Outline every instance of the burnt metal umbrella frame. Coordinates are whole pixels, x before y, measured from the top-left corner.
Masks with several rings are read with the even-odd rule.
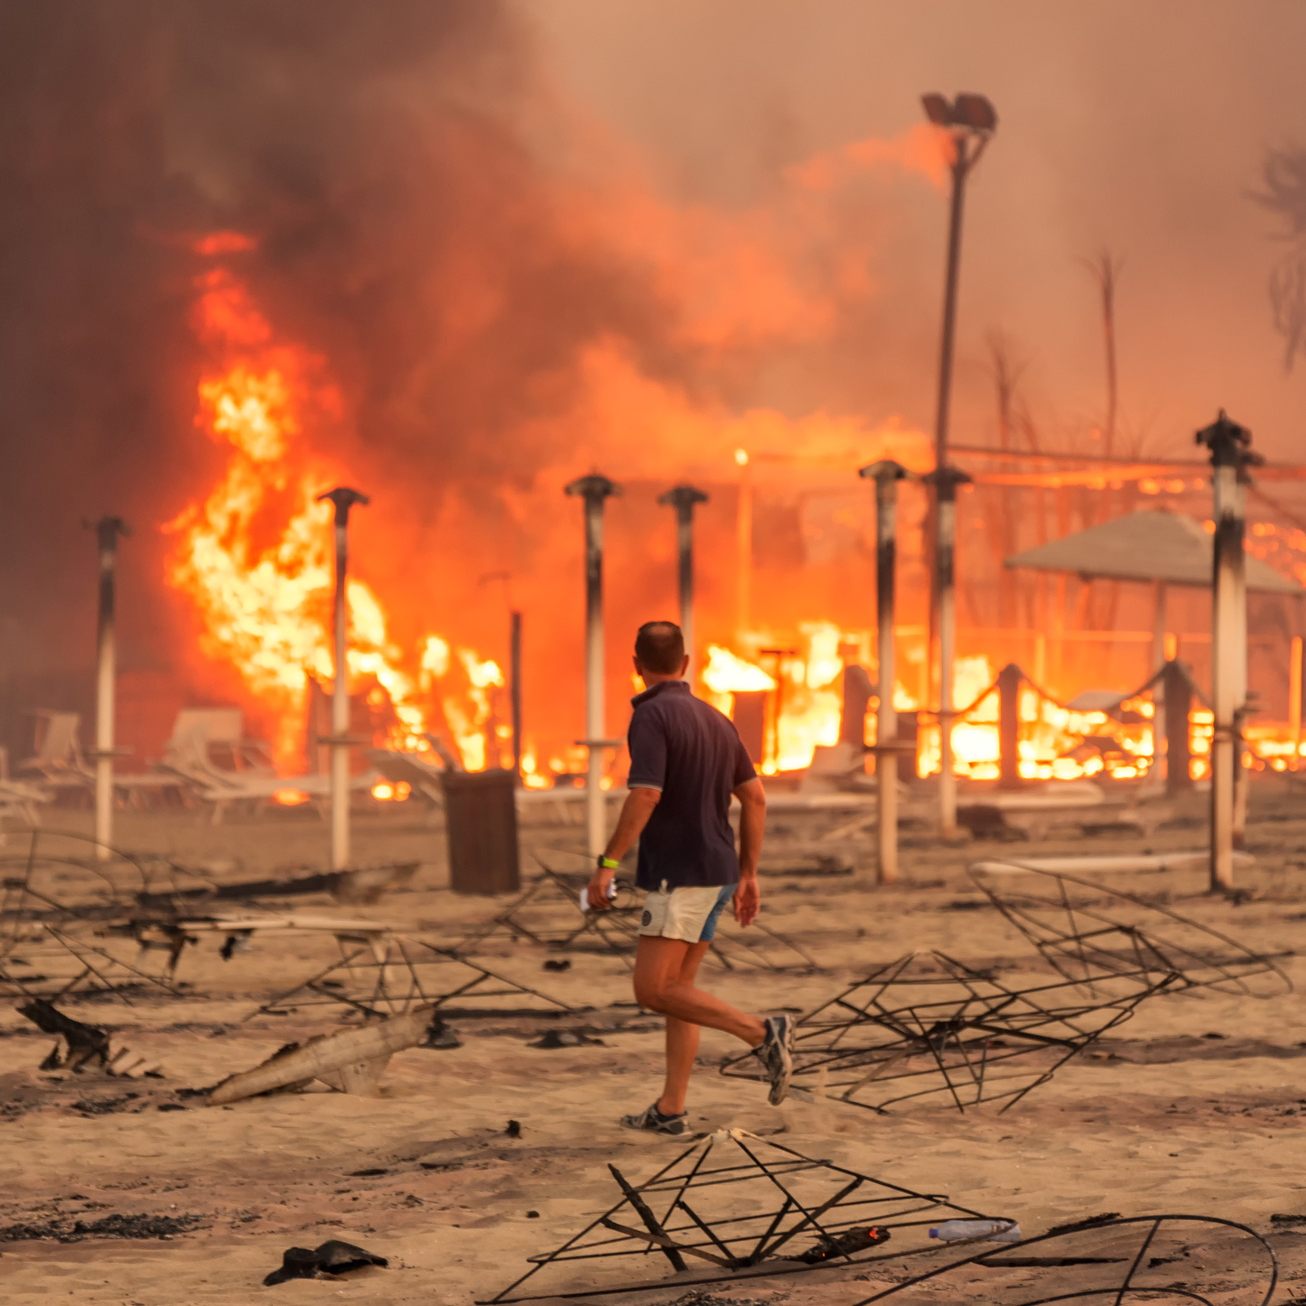
[[[441,1015],[467,1017],[576,1014],[578,1008],[536,989],[519,983],[451,951],[416,939],[387,934],[359,945],[343,931],[337,939],[342,957],[285,992],[265,1001],[250,1017],[306,1007],[335,1006],[366,1019],[386,1018],[423,1006],[435,1007]],[[507,1009],[494,1003],[502,999],[527,1000],[533,1005]]]
[[[146,988],[170,998],[185,997],[183,992],[165,979],[149,973],[89,941],[45,923],[38,938],[26,940],[30,946],[14,950],[0,958],[0,998],[42,999],[55,1003],[93,993],[112,996],[130,1006],[132,991]]]
[[[910,1104],[948,1105],[963,1113],[969,1108],[998,1104],[1004,1113],[1094,1042],[1130,1018],[1140,1003],[1168,987],[1174,980],[1145,969],[1102,976],[1096,994],[1087,998],[1079,984],[1065,980],[1015,988],[938,952],[910,954],[879,968],[799,1019],[794,1046],[793,1088],[806,1088],[850,1105],[882,1114]],[[728,1077],[759,1078],[757,1059],[748,1053],[726,1060],[720,1072]]]
[[[22,856],[0,859],[0,960],[39,936],[48,924],[81,925],[106,922],[121,918],[128,912],[135,895],[125,891],[105,871],[108,862],[92,862],[60,857],[43,857],[38,860]]]
[[[36,828],[6,832],[7,841],[25,836],[28,844],[0,854],[0,958],[11,952],[25,933],[49,921],[102,921],[127,912],[149,885],[150,875],[145,859],[85,836]]]
[[[1068,980],[1091,988],[1104,973],[1134,973],[1140,970],[1178,976],[1175,992],[1206,988],[1245,996],[1266,997],[1293,991],[1293,982],[1271,954],[1258,953],[1225,933],[1198,922],[1170,908],[1116,888],[1071,875],[1004,859],[1003,864],[1016,873],[999,889],[994,872],[971,868],[970,878],[1002,915],[1036,947],[1043,959]],[[1084,901],[1085,891],[1100,901]]]
[[[150,873],[145,860],[86,836],[36,828],[11,832],[9,837],[27,835],[27,847],[0,857],[0,996],[58,1001],[92,992],[109,994],[130,1005],[129,991],[150,985],[170,997],[183,996],[177,988],[85,937],[86,933],[123,918],[149,885]]]
[[[1270,1306],[1278,1280],[1278,1260],[1267,1240],[1244,1224],[1214,1216],[1181,1214],[1153,1214],[1124,1218],[1114,1217],[1089,1221],[1022,1240],[1019,1245],[991,1248],[921,1273],[852,1304],[858,1306],[892,1300],[904,1306],[941,1300],[938,1295],[914,1296],[912,1290],[963,1270],[1049,1272],[1059,1281],[1049,1285],[997,1282],[987,1273],[980,1277],[979,1287],[958,1284],[954,1290],[966,1294],[950,1300],[981,1300],[1009,1306],[1044,1306],[1065,1302],[1096,1302],[1119,1306],[1148,1302],[1194,1302],[1212,1306],[1228,1301],[1229,1286],[1197,1287],[1181,1279],[1191,1244],[1209,1257],[1212,1234],[1220,1230],[1232,1230],[1250,1242],[1252,1250],[1263,1255],[1264,1292],[1254,1301],[1246,1297],[1246,1306]],[[1096,1275],[1113,1282],[1070,1286],[1067,1278]]]
[[[463,956],[475,956],[483,943],[497,935],[557,950],[577,950],[588,946],[623,957],[632,950],[635,929],[630,923],[630,904],[624,900],[626,886],[620,886],[615,906],[605,913],[579,911],[578,894],[591,877],[557,871],[536,855],[541,874],[510,905],[475,926],[453,945],[452,951]]]
[[[881,1259],[925,1254],[938,1246],[927,1238],[928,1225],[947,1218],[986,1218],[980,1213],[954,1204],[946,1196],[920,1192],[803,1153],[738,1129],[717,1131],[687,1149],[647,1180],[633,1185],[613,1164],[608,1167],[623,1196],[557,1249],[531,1257],[532,1268],[483,1304],[596,1297],[819,1271]],[[629,1278],[622,1282],[595,1282],[604,1265],[642,1263],[654,1252],[667,1260],[675,1279]],[[558,1283],[549,1290],[520,1292],[537,1274],[575,1263],[587,1266],[586,1287]]]
[[[578,895],[591,878],[589,872],[567,872],[552,866],[537,854],[541,877],[503,910],[471,930],[452,947],[458,955],[474,955],[482,943],[497,934],[558,950],[576,949],[590,945],[618,956],[629,969],[638,940],[640,909],[626,890],[620,888],[614,906],[605,912],[579,912]],[[778,973],[813,973],[822,969],[814,957],[796,941],[757,922],[748,927],[757,939],[717,933],[706,955],[730,971],[752,968]],[[533,918],[537,911],[545,916],[543,921]],[[556,850],[571,857],[571,850]]]

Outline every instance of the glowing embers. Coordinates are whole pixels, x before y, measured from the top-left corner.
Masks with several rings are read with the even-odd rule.
[[[380,934],[358,947],[356,940],[338,937],[342,958],[286,992],[264,1003],[255,1015],[316,1006],[344,1007],[348,1012],[367,1018],[395,1016],[420,1006],[436,1007],[442,1016],[556,1015],[577,1010],[567,1003],[512,980],[448,951],[415,939]],[[504,999],[514,1004],[505,1010]]]
[[[1266,1241],[1247,1226],[1209,1215],[1161,1214],[1127,1218],[1107,1217],[1053,1230],[1012,1247],[990,1248],[904,1278],[898,1266],[883,1266],[883,1280],[897,1280],[851,1306],[890,1301],[896,1306],[936,1306],[944,1302],[1000,1303],[1004,1306],[1044,1306],[1053,1302],[1142,1303],[1197,1303],[1209,1306],[1236,1301],[1247,1306],[1270,1306],[1278,1279],[1277,1256]],[[881,1278],[880,1266],[866,1278]]]
[[[487,1302],[495,1303],[593,1296],[731,1282],[751,1277],[804,1273],[928,1250],[928,1226],[956,1216],[982,1218],[981,1213],[951,1204],[945,1196],[922,1193],[772,1143],[740,1129],[719,1130],[683,1153],[645,1182],[632,1185],[615,1166],[608,1165],[623,1197],[557,1249],[531,1258],[535,1266]],[[649,1277],[650,1253],[660,1255],[677,1277],[673,1283]]]
[[[629,966],[637,944],[640,913],[629,890],[621,889],[613,907],[605,912],[581,912],[578,897],[591,878],[590,871],[567,872],[553,868],[537,855],[542,875],[503,911],[475,927],[456,944],[453,951],[461,955],[477,955],[496,936],[569,951],[586,950],[615,953]],[[821,967],[801,945],[756,922],[745,931],[733,932],[724,916],[706,956],[728,970],[753,968],[778,972],[814,972]],[[554,855],[588,863],[588,856],[556,849]]]
[[[882,1113],[911,1104],[951,1106],[959,1110],[998,1102],[1005,1111],[1107,1031],[1127,1020],[1141,1001],[1167,987],[1171,979],[1145,970],[1096,977],[1093,994],[1068,981],[1012,988],[939,952],[910,954],[874,972],[799,1020],[795,1043],[793,1086]],[[760,1065],[750,1052],[723,1063],[723,1075],[761,1079]]]
[[[1161,905],[1088,880],[1012,861],[986,870],[971,868],[970,877],[1001,913],[1035,945],[1048,963],[1067,979],[1095,989],[1101,984],[1103,973],[1119,975],[1144,971],[1156,978],[1173,973],[1180,988],[1210,987],[1228,993],[1265,997],[1291,991],[1292,982],[1270,955],[1257,953],[1227,935]]]

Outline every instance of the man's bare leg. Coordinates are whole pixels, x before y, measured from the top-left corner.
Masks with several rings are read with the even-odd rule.
[[[694,985],[692,976],[687,980],[682,976],[690,949],[706,946],[662,937],[641,936],[638,941],[633,980],[636,1000],[642,1006],[682,1022],[718,1029],[730,1034],[752,1047],[760,1046],[766,1038],[766,1026],[760,1017],[744,1013]]]
[[[658,1110],[665,1115],[679,1115],[685,1111],[688,1086],[698,1051],[701,1029],[699,1025],[668,1015],[666,1019],[666,1078],[663,1091],[657,1103]],[[707,941],[689,945],[680,969],[679,978],[683,982],[693,986],[701,962],[710,945]]]

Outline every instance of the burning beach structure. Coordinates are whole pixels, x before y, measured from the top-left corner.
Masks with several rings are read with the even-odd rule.
[[[123,369],[145,378],[135,482],[116,463],[74,497],[133,524],[117,563],[116,714],[96,730],[89,569],[76,513],[43,534],[75,543],[34,568],[29,621],[9,615],[0,710],[15,812],[36,801],[23,783],[82,796],[112,773],[119,803],[247,779],[220,797],[294,807],[325,798],[332,749],[355,795],[380,805],[437,797],[441,772],[513,770],[526,790],[618,786],[631,631],[644,618],[680,615],[691,632],[693,686],[732,716],[774,789],[871,788],[870,773],[983,791],[1038,783],[1201,784],[1221,747],[1252,771],[1296,771],[1302,755],[1306,467],[1216,458],[1191,447],[1191,431],[1211,416],[1170,407],[1164,431],[1127,422],[1116,330],[1123,266],[1112,253],[1090,260],[1084,307],[1100,311],[1101,411],[1067,426],[1041,416],[1017,350],[1001,335],[982,347],[960,267],[962,202],[993,204],[996,112],[981,95],[926,95],[894,134],[798,150],[748,202],[680,202],[644,168],[601,146],[606,171],[550,157],[497,100],[535,103],[528,65],[504,60],[513,26],[498,6],[457,5],[438,15],[414,6],[384,35],[345,8],[313,38],[323,56],[360,46],[344,93],[309,60],[288,62],[284,83],[253,76],[257,50],[291,40],[240,4],[210,30],[182,9],[112,159],[78,136],[49,168],[93,167],[100,237],[133,254],[126,282],[98,288],[95,306],[151,323],[152,371],[132,349],[85,371],[106,413]],[[1212,677],[1212,558],[1233,494],[1245,537],[1245,649],[1226,633],[1231,680]],[[891,261],[907,238],[932,304],[945,251],[942,359],[934,309],[906,323]],[[60,69],[98,68],[106,104],[120,91],[110,72],[133,36],[130,21],[95,45],[57,44]],[[349,518],[349,573],[333,608],[338,567],[331,487],[365,485],[372,503]],[[438,67],[464,105],[415,108],[400,95]],[[875,486],[858,471],[893,464],[896,520],[877,537]],[[214,120],[196,86],[255,85]],[[604,480],[621,494],[585,497],[587,538],[562,491]],[[241,127],[277,123],[266,156],[247,157]],[[895,585],[888,624],[876,593],[889,544]],[[113,198],[145,178],[143,210],[123,219]],[[178,113],[175,140],[148,130],[165,101]],[[920,397],[938,386],[935,429],[925,430]]]
[[[198,254],[196,320],[225,364],[198,382],[196,424],[227,459],[216,485],[165,524],[167,590],[192,619],[195,647],[178,661],[207,692],[190,701],[180,673],[127,674],[118,734],[143,759],[167,752],[166,714],[138,710],[142,695],[188,707],[230,703],[244,712],[241,734],[262,736],[278,772],[289,777],[326,772],[329,738],[350,736],[356,772],[367,771],[370,749],[411,754],[424,765],[473,771],[520,766],[523,785],[540,788],[620,781],[620,751],[600,738],[584,758],[593,731],[620,737],[630,629],[651,611],[678,615],[690,592],[696,633],[690,672],[695,688],[734,718],[761,770],[780,786],[851,784],[875,766],[866,749],[892,741],[902,779],[937,777],[941,753],[936,671],[930,658],[929,441],[905,427],[819,446],[738,448],[673,467],[703,486],[691,523],[697,567],[687,569],[685,509],[666,514],[667,482],[633,476],[607,504],[607,534],[587,547],[607,565],[607,622],[586,636],[608,655],[592,718],[584,723],[570,685],[584,683],[583,631],[581,533],[556,484],[523,493],[523,509],[548,519],[549,562],[507,594],[482,583],[477,621],[428,622],[413,563],[388,570],[387,495],[357,517],[354,569],[347,583],[349,716],[343,731],[327,710],[334,683],[332,507],[319,496],[351,470],[314,449],[312,430],[340,399],[318,374],[322,362],[274,340],[271,327],[208,244]],[[1199,462],[972,447],[958,451],[974,469],[957,505],[957,611],[952,768],[959,781],[1010,787],[1033,781],[1165,779],[1172,789],[1207,778],[1212,741],[1211,559],[1215,531],[1209,468]],[[1295,771],[1302,751],[1302,579],[1306,579],[1306,533],[1281,497],[1306,468],[1256,468],[1247,496],[1248,633],[1242,759],[1254,770]],[[874,493],[855,470],[877,454],[899,466],[892,700],[896,739],[878,740],[882,630],[877,630]],[[410,783],[377,778],[371,789],[378,802],[409,798]],[[430,539],[431,568],[459,567],[454,542]],[[77,765],[76,740],[66,737],[49,770]],[[72,710],[87,699],[80,683],[50,707]],[[294,806],[306,792],[289,779],[273,799]]]
[[[712,0],[0,0],[0,394],[0,998],[0,1115],[14,1144],[0,1211],[3,1299],[246,1302],[308,1276],[357,1301],[652,1300],[690,1302],[1261,1300],[1303,1283],[1301,999],[1306,976],[1306,445],[1306,114],[1300,88],[1306,7],[1197,1],[1076,5]],[[692,692],[731,718],[762,781],[741,786],[739,885],[672,891],[676,879],[733,878],[719,814],[684,803],[673,747],[660,814],[667,894],[646,893],[655,840],[626,838],[653,808],[627,747],[641,625],[680,624]]]
[[[420,559],[390,533],[397,518],[407,535],[419,490],[393,484],[357,522],[356,570],[344,586],[349,712],[332,720],[327,705],[335,684],[332,505],[324,489],[354,472],[318,435],[342,419],[345,401],[325,358],[280,334],[240,272],[254,241],[230,230],[194,240],[191,321],[206,360],[195,387],[194,427],[219,453],[215,482],[163,524],[166,593],[187,617],[194,646],[173,663],[207,688],[192,703],[180,672],[128,675],[120,734],[139,760],[168,752],[160,700],[182,708],[227,701],[245,713],[240,732],[267,740],[266,764],[288,777],[325,773],[330,739],[351,740],[355,772],[367,771],[369,749],[410,754],[423,765],[472,771],[518,766],[524,786],[613,785],[621,776],[620,750],[594,733],[620,735],[628,630],[650,611],[692,616],[694,686],[735,719],[760,769],[778,784],[858,784],[877,743],[893,744],[900,778],[937,777],[942,757],[937,662],[931,655],[931,442],[898,422],[871,432],[854,423],[816,423],[799,443],[785,424],[751,423],[752,446],[686,451],[656,480],[641,469],[607,505],[607,538],[590,529],[582,568],[579,535],[548,479],[514,493],[531,571],[518,581],[433,531]],[[1003,423],[998,444],[952,446],[971,469],[956,505],[956,634],[950,762],[954,777],[979,784],[1094,779],[1123,783],[1167,776],[1171,790],[1206,778],[1213,739],[1211,563],[1215,526],[1210,470],[1202,461],[1043,449],[1029,426],[1018,441]],[[1246,512],[1247,663],[1238,695],[1243,762],[1254,770],[1294,771],[1302,758],[1302,581],[1306,579],[1306,526],[1285,499],[1306,467],[1238,469]],[[892,686],[881,683],[873,490],[855,472],[870,457],[898,467]],[[585,640],[600,656],[586,726],[559,678],[581,684],[582,569],[594,601],[605,556],[609,573],[607,627],[595,616]],[[54,711],[39,719],[46,738],[10,746],[48,778],[80,764],[74,735],[49,740]],[[428,620],[429,578],[454,574],[480,610]],[[410,798],[412,783],[377,777],[369,790],[380,803]],[[272,801],[295,806],[314,792],[291,779],[269,791]],[[878,740],[879,701],[887,693],[895,712],[894,740]],[[51,709],[85,703],[85,685],[75,684]],[[249,765],[235,738],[206,741],[234,749],[225,765]],[[689,474],[701,487],[667,484]]]

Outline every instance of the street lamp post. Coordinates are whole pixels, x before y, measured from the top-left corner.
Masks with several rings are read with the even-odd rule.
[[[877,820],[877,883],[892,884],[898,879],[898,772],[897,721],[893,695],[896,678],[895,637],[896,545],[896,512],[899,483],[909,475],[906,468],[892,460],[882,460],[859,470],[860,477],[875,480],[876,532],[877,686],[876,772],[878,801]]]
[[[962,224],[966,182],[997,127],[997,115],[991,103],[982,95],[962,93],[950,101],[935,92],[921,97],[927,119],[950,137],[951,199],[936,413],[933,520],[934,538],[931,604],[932,657],[937,658],[936,684],[938,693],[942,762],[939,791],[939,816],[943,834],[950,835],[956,828],[956,788],[951,773],[951,649],[946,646],[951,637],[951,604],[956,478],[948,458],[948,436]]]
[[[937,648],[938,681],[937,692],[940,745],[939,802],[940,828],[946,838],[956,831],[956,779],[953,768],[953,690],[956,637],[955,538],[956,501],[958,487],[972,480],[966,473],[954,467],[943,465],[923,479],[934,489],[936,540],[933,592],[934,604],[934,631]]]
[[[509,610],[508,693],[509,697],[512,767],[516,784],[520,785],[523,778],[522,766],[523,754],[523,697],[522,674],[523,648],[523,614],[512,602],[512,573],[504,569],[483,574],[478,581],[478,587],[496,582],[503,583],[504,598]],[[496,745],[493,759],[496,765],[500,756]]]

